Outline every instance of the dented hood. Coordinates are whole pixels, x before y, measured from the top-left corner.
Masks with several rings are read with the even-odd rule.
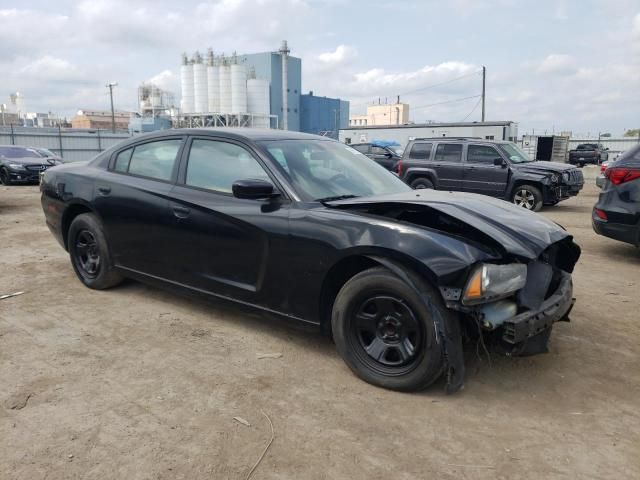
[[[548,246],[571,236],[558,225],[543,216],[499,199],[477,194],[428,190],[416,190],[396,194],[368,197],[360,197],[329,202],[328,207],[363,211],[385,205],[395,205],[420,206],[440,212],[461,222],[491,238],[507,252],[514,255],[531,259],[537,258]]]

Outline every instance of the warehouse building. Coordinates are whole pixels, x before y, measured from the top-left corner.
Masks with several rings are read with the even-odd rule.
[[[435,123],[421,124],[413,124],[394,126],[384,126],[350,127],[341,129],[339,133],[339,141],[349,144],[362,143],[368,143],[374,141],[394,141],[398,143],[404,148],[410,140],[417,138],[450,137],[472,137],[491,140],[500,140],[517,141],[518,133],[518,123],[511,121],[490,121],[484,122]]]
[[[79,110],[76,115],[71,120],[72,128],[79,129],[112,129],[112,116],[110,111],[101,111]],[[130,117],[131,113],[127,112],[117,111],[114,113],[115,127],[116,130],[128,130]]]
[[[349,102],[334,98],[314,96],[312,90],[309,94],[301,95],[300,100],[301,118],[300,131],[330,137],[338,140],[339,129],[348,127],[349,117]]]

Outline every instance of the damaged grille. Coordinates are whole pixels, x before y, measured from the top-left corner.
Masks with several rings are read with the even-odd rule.
[[[583,173],[578,169],[575,169],[575,168],[568,171],[568,181],[565,183],[568,185],[577,185],[585,183],[584,182],[584,180]]]

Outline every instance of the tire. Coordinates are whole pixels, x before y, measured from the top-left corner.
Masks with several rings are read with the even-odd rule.
[[[388,389],[403,391],[416,391],[426,388],[441,376],[444,368],[444,359],[441,344],[436,341],[436,332],[431,312],[414,288],[385,268],[372,268],[356,275],[346,282],[337,295],[332,312],[332,325],[333,337],[338,351],[345,362],[356,375],[368,383]],[[453,314],[444,307],[435,289],[417,279],[417,287],[430,298],[432,305],[446,321]]]
[[[539,188],[532,185],[525,184],[515,187],[512,193],[511,198],[512,203],[523,208],[537,212],[542,208],[543,202],[543,197]]]
[[[435,188],[433,183],[430,179],[426,178],[418,178],[414,180],[413,180],[410,185],[412,189],[431,189]]]
[[[9,173],[6,169],[7,168],[4,168],[0,169],[0,184],[8,186],[12,184]]]
[[[123,278],[115,269],[105,236],[102,227],[94,214],[87,213],[79,215],[73,219],[68,232],[68,248],[72,265],[77,276],[84,285],[90,288],[99,290],[111,288],[122,282]]]

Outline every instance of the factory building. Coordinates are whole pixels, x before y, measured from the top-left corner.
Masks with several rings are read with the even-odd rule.
[[[300,131],[330,137],[338,140],[338,133],[341,128],[347,128],[349,121],[349,102],[334,98],[315,96],[312,91],[308,94],[300,95],[300,110],[301,114],[300,127]]]

